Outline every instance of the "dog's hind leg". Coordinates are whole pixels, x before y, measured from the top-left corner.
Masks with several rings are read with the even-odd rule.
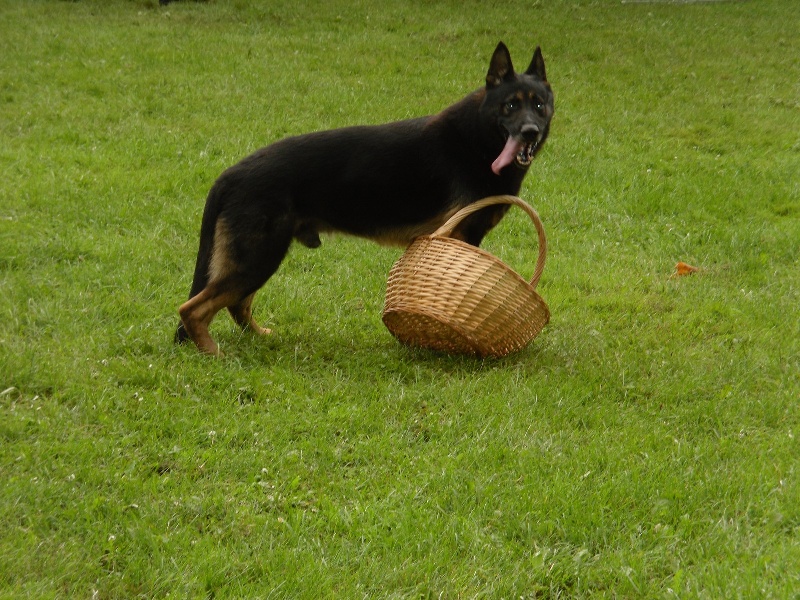
[[[266,329],[259,326],[252,318],[251,305],[254,294],[275,273],[291,245],[293,230],[292,224],[289,218],[279,218],[270,223],[261,223],[262,228],[250,227],[240,222],[235,229],[229,226],[222,215],[216,223],[213,247],[210,258],[208,282],[202,290],[179,308],[180,317],[187,334],[202,352],[217,355],[220,350],[209,334],[209,325],[219,311],[227,307],[237,324],[261,333],[269,333]]]
[[[255,293],[252,293],[240,302],[228,307],[229,312],[236,323],[243,329],[253,332],[260,335],[267,335],[273,332],[270,328],[261,327],[252,316],[252,310],[251,306]]]
[[[240,295],[232,291],[224,291],[220,285],[211,283],[201,292],[179,307],[179,312],[184,330],[201,351],[208,354],[219,355],[219,348],[210,335],[209,326],[215,315],[227,306],[240,300]]]

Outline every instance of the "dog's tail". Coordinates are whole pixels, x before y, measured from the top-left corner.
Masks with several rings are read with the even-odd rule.
[[[220,197],[219,186],[214,184],[207,198],[201,223],[200,240],[192,286],[189,295],[189,299],[193,298],[207,286],[209,281],[209,271],[213,248],[217,220],[219,215]],[[175,343],[182,343],[189,340],[189,336],[182,322],[180,322],[174,336]]]

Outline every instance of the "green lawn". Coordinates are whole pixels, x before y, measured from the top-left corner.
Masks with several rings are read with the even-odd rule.
[[[799,598],[800,582],[800,5],[796,0],[696,1],[377,2],[220,0],[207,2],[0,0],[0,598]],[[283,136],[350,124],[377,123],[436,112],[482,84],[492,51],[502,38],[520,69],[541,44],[557,102],[552,131],[520,194],[540,213],[548,234],[548,262],[539,288],[553,319],[528,349],[499,361],[452,357],[401,347],[380,323],[386,275],[401,251],[345,237],[326,237],[320,250],[297,247],[256,299],[256,318],[276,332],[266,340],[243,334],[222,313],[211,329],[227,356],[219,361],[171,343],[179,306],[188,294],[205,194],[221,171],[251,151]],[[516,210],[484,244],[525,276],[533,273],[536,235],[526,216]],[[702,269],[689,277],[670,277],[678,260]]]

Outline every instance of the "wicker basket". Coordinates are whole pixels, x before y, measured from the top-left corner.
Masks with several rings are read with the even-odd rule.
[[[433,234],[416,238],[390,271],[382,320],[392,334],[402,343],[453,353],[500,357],[523,348],[538,334],[549,320],[549,309],[535,289],[543,270],[546,256],[546,240],[544,230],[537,213],[521,199],[513,196],[493,196],[471,204],[454,215]],[[520,207],[530,216],[538,233],[539,256],[532,279],[528,282],[498,259],[485,251],[449,236],[463,219],[483,208],[496,204],[512,204]]]

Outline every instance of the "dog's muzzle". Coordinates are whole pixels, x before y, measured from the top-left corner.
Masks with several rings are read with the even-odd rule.
[[[499,176],[503,168],[513,163],[520,167],[525,168],[529,166],[542,141],[543,136],[538,126],[534,125],[526,125],[520,131],[519,137],[509,135],[506,140],[506,143],[501,153],[492,164],[492,171]]]
[[[520,133],[525,144],[515,157],[516,164],[523,167],[528,167],[532,162],[536,152],[541,144],[542,137],[540,128],[536,125],[530,124],[522,127]]]

